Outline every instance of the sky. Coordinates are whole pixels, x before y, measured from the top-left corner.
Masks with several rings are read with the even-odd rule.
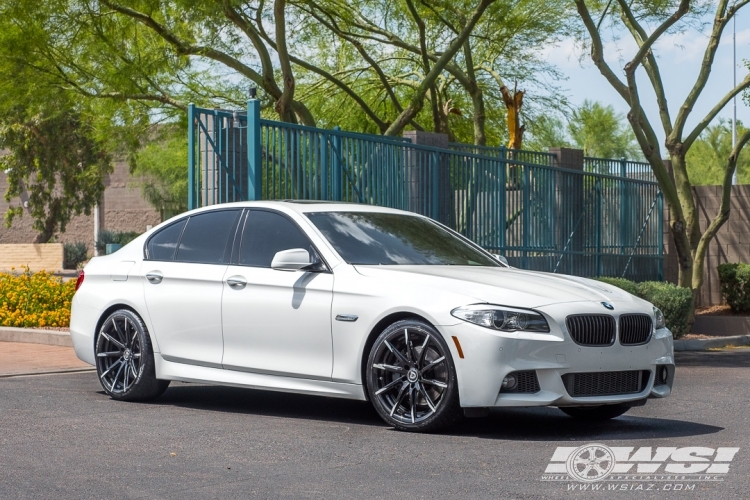
[[[708,40],[708,33],[691,28],[681,33],[663,35],[654,48],[664,85],[672,120],[695,82]],[[580,106],[586,98],[611,105],[623,115],[627,113],[629,107],[600,73],[591,61],[588,52],[572,39],[565,39],[556,46],[550,46],[545,50],[547,61],[558,66],[569,78],[562,83],[573,106]],[[724,31],[709,80],[686,125],[686,130],[698,123],[724,94],[732,89],[732,23]],[[737,82],[741,81],[748,72],[746,64],[750,57],[750,9],[740,10],[736,20]],[[622,33],[618,40],[605,40],[605,59],[616,73],[624,79],[623,66],[636,53],[637,47],[627,33]],[[658,133],[663,154],[664,135],[657,113],[656,99],[643,69],[638,69],[638,82],[642,105]],[[739,96],[737,102],[737,119],[750,125],[750,109]],[[731,101],[718,116],[732,120]]]

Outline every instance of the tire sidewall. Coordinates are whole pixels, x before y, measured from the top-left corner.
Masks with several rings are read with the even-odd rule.
[[[371,403],[381,418],[390,425],[400,430],[429,432],[441,428],[455,420],[453,417],[446,419],[446,413],[455,412],[455,408],[459,406],[458,401],[458,382],[451,352],[443,337],[437,329],[423,321],[415,320],[401,320],[387,327],[377,338],[370,349],[365,370],[368,396]],[[417,329],[430,334],[441,346],[444,350],[448,371],[448,387],[437,411],[423,421],[413,424],[406,424],[392,419],[381,403],[379,397],[375,395],[377,376],[372,368],[379,346],[393,333],[404,328]]]
[[[106,386],[101,376],[101,369],[97,359],[96,365],[99,381],[106,394],[112,398],[118,400],[129,400],[134,394],[138,392],[139,387],[143,382],[144,377],[151,376],[155,373],[153,355],[150,339],[145,324],[139,316],[129,309],[120,309],[110,314],[102,324],[102,329],[114,317],[127,317],[133,324],[137,330],[141,349],[141,361],[136,379],[126,392],[118,393],[111,392]],[[98,353],[98,348],[101,329],[97,334],[95,345],[95,354]]]

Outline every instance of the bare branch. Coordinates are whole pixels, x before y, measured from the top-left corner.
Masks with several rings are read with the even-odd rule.
[[[646,56],[650,51],[652,46],[658,39],[665,32],[689,11],[689,0],[682,0],[674,14],[656,28],[650,36],[644,40],[636,54],[630,62],[626,64],[624,68],[626,73],[634,72]]]
[[[460,33],[449,45],[447,50],[443,53],[427,75],[418,89],[411,98],[409,105],[389,127],[385,135],[395,135],[401,132],[406,124],[418,113],[422,106],[422,102],[426,93],[446,66],[452,59],[470,35],[476,24],[489,5],[490,5],[496,0],[480,0],[480,2],[469,20]]]
[[[660,118],[666,135],[670,134],[672,130],[672,123],[670,115],[665,91],[657,62],[652,51],[649,50],[643,64],[656,95]],[[648,37],[645,31],[633,14],[628,4],[623,0],[619,0],[621,11],[621,18],[640,48]]]
[[[682,137],[684,129],[687,119],[704,88],[709,78],[716,52],[718,48],[723,31],[729,21],[736,13],[739,9],[748,4],[749,0],[741,0],[727,10],[728,0],[720,0],[716,10],[713,27],[708,44],[705,50],[699,74],[691,90],[686,98],[677,115],[674,124],[674,129],[668,140],[674,144],[678,143]]]
[[[722,97],[721,99],[697,125],[688,136],[682,142],[682,149],[686,152],[702,132],[726,105],[731,101],[733,97],[737,95],[744,90],[750,88],[750,74],[748,74],[736,87]]]
[[[130,8],[114,3],[109,0],[100,0],[103,4],[115,11],[139,22],[152,30],[175,48],[178,55],[194,55],[206,57],[222,63],[231,68],[234,69],[271,93],[265,86],[261,75],[251,68],[228,54],[209,47],[192,45],[180,39],[165,27],[146,14]]]

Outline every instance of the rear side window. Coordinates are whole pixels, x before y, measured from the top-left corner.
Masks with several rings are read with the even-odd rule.
[[[222,210],[190,216],[179,244],[175,261],[214,264],[227,262],[227,253],[235,224],[240,214],[240,210]]]
[[[296,248],[300,248],[311,251],[311,243],[305,234],[292,222],[284,216],[271,212],[254,210],[249,212],[244,227],[239,257],[239,265],[270,268],[273,258],[277,252]]]
[[[187,217],[161,230],[156,234],[150,238],[147,246],[148,252],[148,258],[151,260],[173,260],[179,239],[183,229],[187,221]]]

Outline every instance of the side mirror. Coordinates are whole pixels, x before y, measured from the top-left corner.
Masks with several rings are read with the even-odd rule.
[[[508,267],[510,267],[507,259],[505,256],[497,254],[493,254],[494,257],[503,264]]]
[[[296,271],[311,265],[312,264],[309,253],[308,251],[300,248],[296,248],[278,252],[275,254],[271,264],[272,269],[288,271]]]

